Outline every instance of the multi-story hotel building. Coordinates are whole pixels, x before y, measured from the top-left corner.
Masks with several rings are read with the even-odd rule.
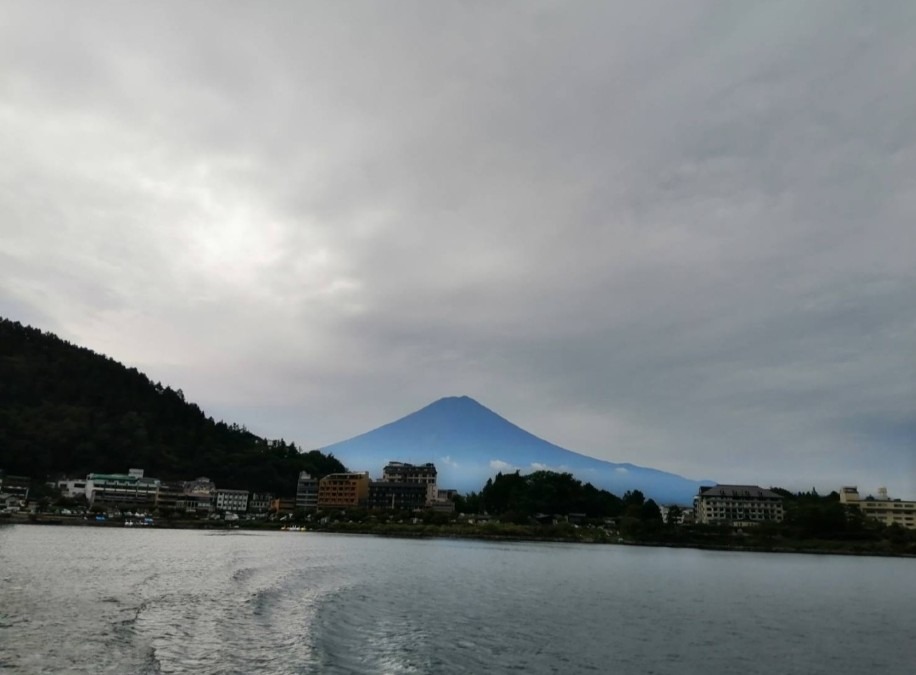
[[[85,488],[88,501],[93,506],[97,505],[135,507],[154,507],[157,501],[160,484],[159,479],[144,477],[143,469],[130,469],[128,474],[112,474],[92,473],[87,476]]]
[[[213,510],[215,503],[216,486],[208,477],[199,477],[194,480],[184,482],[184,487],[187,500],[187,510],[196,512],[200,514],[208,513]]]
[[[184,513],[195,508],[189,508],[189,501],[185,490],[184,483],[180,481],[165,481],[160,484],[159,491],[157,497],[157,506],[161,513],[172,512],[179,512]]]
[[[897,524],[910,529],[916,529],[916,501],[905,501],[897,499],[890,499],[886,488],[879,488],[877,497],[869,496],[861,499],[856,486],[840,488],[840,499],[841,503],[853,508],[857,508],[866,516],[882,522],[887,525]]]
[[[367,508],[374,509],[408,511],[423,509],[427,503],[427,487],[420,483],[381,481],[372,481],[369,486]]]
[[[774,492],[756,486],[746,485],[717,485],[712,487],[701,487],[699,494],[695,497],[694,502],[697,523],[708,524],[750,525],[770,521],[782,521],[784,516],[782,497]]]
[[[319,481],[315,478],[311,477],[308,472],[302,471],[299,475],[297,485],[296,504],[296,508],[305,510],[314,509],[318,506],[318,497]]]
[[[247,511],[248,506],[249,492],[246,490],[224,489],[217,489],[215,498],[216,509],[220,511],[236,513],[243,513]]]
[[[368,471],[330,474],[319,481],[317,504],[319,508],[353,508],[365,505],[369,492],[369,478]]]
[[[426,490],[425,504],[430,505],[438,499],[437,472],[434,463],[428,463],[421,465],[416,465],[400,462],[390,462],[384,467],[382,480],[387,482],[402,483],[412,483],[424,485]]]
[[[271,503],[273,500],[273,495],[270,493],[252,493],[249,502],[248,511],[251,513],[267,513],[270,509]]]

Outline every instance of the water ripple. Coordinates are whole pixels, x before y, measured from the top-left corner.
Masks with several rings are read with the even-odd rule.
[[[673,674],[740,670],[748,675],[776,672],[829,672],[840,675],[871,671],[908,672],[916,657],[908,638],[916,632],[916,566],[906,560],[740,554],[564,545],[399,540],[321,535],[252,534],[19,526],[0,529],[0,671],[22,673],[263,673],[271,675],[369,673],[597,672]]]

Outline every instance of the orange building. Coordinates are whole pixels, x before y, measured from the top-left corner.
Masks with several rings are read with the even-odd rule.
[[[369,472],[331,473],[320,480],[318,488],[318,508],[354,508],[364,505],[369,495]]]
[[[295,499],[289,498],[277,498],[270,501],[269,512],[271,512],[279,515],[286,514],[290,514],[294,512],[296,508],[296,504]]]

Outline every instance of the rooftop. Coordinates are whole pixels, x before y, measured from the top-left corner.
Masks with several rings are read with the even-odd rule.
[[[718,485],[711,487],[700,487],[700,496],[745,497],[780,499],[782,498],[779,494],[755,485]]]

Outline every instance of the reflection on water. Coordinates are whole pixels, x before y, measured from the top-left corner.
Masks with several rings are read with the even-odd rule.
[[[337,535],[11,526],[0,528],[0,671],[14,673],[299,673],[594,672],[639,673],[780,672],[850,674],[880,669],[887,673],[909,673],[916,658],[912,637],[916,632],[916,560],[829,556],[778,555],[559,544],[506,544],[448,540],[402,540]]]

